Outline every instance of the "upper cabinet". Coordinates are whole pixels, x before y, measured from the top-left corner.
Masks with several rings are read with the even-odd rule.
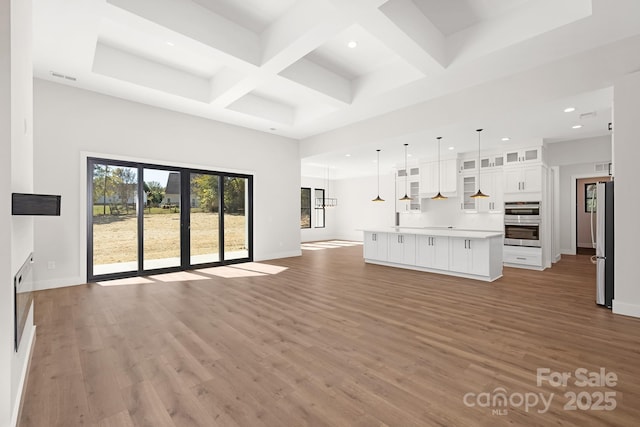
[[[501,154],[495,154],[481,157],[480,161],[480,165],[481,169],[486,169],[491,168],[500,167],[504,166],[504,158],[505,158],[504,154],[500,153]]]
[[[460,161],[460,172],[472,171],[476,169],[477,167],[477,159],[464,159]]]
[[[397,197],[400,198],[406,194],[412,199],[409,201],[398,201],[397,206],[398,212],[421,212],[420,185],[420,180],[421,172],[419,167],[416,166],[405,169],[398,169],[396,181],[396,187]],[[407,169],[409,173],[407,175]]]
[[[471,197],[477,190],[476,186],[477,178],[477,174],[465,174],[461,176],[461,188],[462,194],[461,207],[462,211],[467,212],[477,212],[477,206],[476,199]]]
[[[438,162],[429,162],[421,165],[420,184],[420,192],[423,197],[434,197],[439,191],[444,195],[448,197],[454,197],[457,195],[458,163],[457,159],[449,159]]]
[[[477,202],[477,208],[478,212],[500,213],[503,212],[504,206],[504,199],[503,170],[486,170],[488,171],[481,171],[480,184],[481,191],[489,197],[485,198],[480,198]]]
[[[542,158],[541,147],[532,147],[530,148],[520,149],[509,151],[504,154],[504,164],[509,165],[527,162],[532,163],[537,162],[541,162]]]
[[[543,169],[542,165],[532,165],[529,166],[506,168],[504,172],[504,190],[505,194],[510,193],[516,194],[521,193],[537,193],[542,191],[542,175]]]
[[[408,176],[410,180],[411,178],[416,179],[419,177],[420,173],[420,167],[416,166],[411,167],[411,166],[406,169],[405,168],[399,169],[397,171],[397,177],[401,177],[403,178]],[[407,172],[408,169],[408,174]]]

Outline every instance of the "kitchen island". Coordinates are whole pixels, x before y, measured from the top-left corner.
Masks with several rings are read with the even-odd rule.
[[[362,230],[364,234],[364,261],[368,263],[469,278],[485,281],[493,281],[502,277],[503,255],[503,233],[496,231],[467,230],[446,228],[428,228],[393,227],[389,228],[371,229]]]

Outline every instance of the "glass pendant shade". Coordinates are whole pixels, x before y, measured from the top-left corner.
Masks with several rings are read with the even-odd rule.
[[[480,138],[480,133],[484,130],[482,129],[477,129],[478,135],[478,161],[477,165],[478,171],[478,189],[476,193],[473,195],[469,197],[474,198],[485,198],[490,197],[490,196],[483,193],[482,192],[480,188]]]

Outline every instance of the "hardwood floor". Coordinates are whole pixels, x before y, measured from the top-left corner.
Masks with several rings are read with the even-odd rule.
[[[594,304],[595,269],[586,256],[569,256],[544,272],[505,268],[503,279],[490,283],[364,264],[361,246],[303,252],[303,256],[268,263],[288,269],[274,275],[238,269],[208,270],[198,273],[151,278],[146,284],[103,287],[95,284],[37,292],[35,298],[37,337],[19,426],[118,426],[489,426],[518,425],[633,426],[640,418],[640,319],[617,316]],[[614,392],[615,410],[565,410],[566,392],[582,393],[579,405],[595,404],[600,392]],[[616,386],[580,387],[575,384],[575,369],[600,370],[617,374]],[[537,368],[572,373],[567,386],[536,385]],[[535,398],[553,399],[547,412],[541,402],[526,409],[521,400]],[[510,400],[507,406],[491,405],[501,390]],[[258,265],[248,268],[265,271]]]

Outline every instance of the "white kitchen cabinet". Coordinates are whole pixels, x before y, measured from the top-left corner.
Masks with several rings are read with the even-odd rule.
[[[374,264],[463,277],[486,281],[493,281],[502,277],[503,257],[503,233],[494,231],[489,232],[465,230],[404,228],[396,227],[394,231],[388,231],[364,230],[365,262]],[[380,255],[381,247],[385,242],[389,251]],[[375,256],[386,257],[386,259],[376,259]],[[387,240],[383,241],[381,236],[387,236]]]
[[[504,170],[504,193],[533,193],[542,191],[542,165],[532,165],[530,166],[517,166],[506,168]]]
[[[449,237],[443,236],[430,236],[418,235],[416,243],[416,265],[427,268],[431,268],[441,270],[449,270]]]
[[[488,155],[480,158],[480,166],[481,170],[483,169],[500,167],[504,166],[504,154],[501,153],[499,154]]]
[[[396,194],[398,199],[402,198],[406,194],[411,197],[411,201],[402,201],[398,200],[397,205],[398,212],[420,212],[421,208],[420,181],[415,178],[408,178],[405,184],[405,178],[397,178],[396,187]]]
[[[451,237],[449,240],[450,258],[449,269],[455,272],[487,276],[490,272],[490,244],[488,239],[473,239],[458,237]]]
[[[417,166],[409,166],[407,169],[403,168],[397,170],[397,177],[403,177],[408,176],[410,179],[419,177],[420,173],[420,168]],[[408,169],[409,173],[407,175],[407,171]]]
[[[477,189],[476,184],[477,178],[477,174],[471,174],[469,175],[462,175],[460,179],[461,179],[462,196],[461,206],[461,210],[465,212],[477,212],[477,206],[476,199],[470,197],[476,193]]]
[[[460,172],[467,172],[471,171],[476,170],[477,166],[477,159],[473,158],[475,159],[464,159],[460,161],[460,169],[459,167]]]
[[[510,246],[505,245],[503,249],[503,261],[505,265],[513,267],[518,267],[538,269],[542,270],[542,248],[534,247]]]
[[[381,261],[387,261],[388,257],[388,234],[386,233],[364,231],[364,258],[367,259]]]
[[[412,234],[390,234],[388,241],[388,261],[393,263],[414,265],[416,262],[416,236]]]
[[[503,174],[502,170],[494,170],[481,171],[480,183],[480,187],[483,193],[490,197],[478,199],[477,204],[477,208],[478,212],[501,213],[504,209],[504,195]]]
[[[458,165],[457,159],[447,159],[440,162],[429,162],[421,165],[420,184],[420,192],[425,197],[434,197],[439,191],[444,195],[448,197],[453,197],[457,195]]]
[[[530,163],[537,162],[541,162],[541,147],[531,147],[533,148],[519,149],[515,150],[506,152],[504,156],[505,165],[515,164],[527,162]]]

